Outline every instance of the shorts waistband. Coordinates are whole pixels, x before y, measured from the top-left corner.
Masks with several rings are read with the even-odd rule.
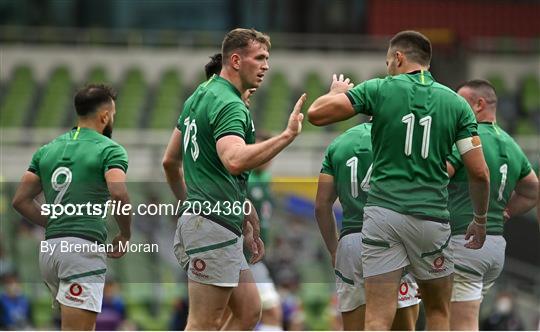
[[[201,215],[195,214],[190,210],[192,209],[186,209],[183,214],[187,213],[191,213],[189,214],[194,215],[202,217],[211,221],[229,230],[235,234],[240,237],[243,234],[237,228],[231,225],[230,224],[220,220],[214,216],[212,215]]]
[[[47,240],[65,237],[73,237],[78,238],[92,242],[96,242],[99,244],[104,244],[103,242],[92,237],[84,235],[79,234],[67,233],[60,233],[62,234],[58,234],[47,236],[46,235],[45,240]]]

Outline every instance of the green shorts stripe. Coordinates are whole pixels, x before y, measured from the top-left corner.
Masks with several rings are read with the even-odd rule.
[[[194,254],[221,248],[231,245],[232,245],[238,242],[238,238],[234,238],[234,239],[226,241],[211,245],[192,249],[188,250],[186,250],[186,254],[189,255]]]
[[[437,250],[421,254],[421,258],[422,258],[434,255],[438,253],[441,253],[449,244],[450,238],[451,240],[451,235],[450,235],[444,244],[438,249]]]
[[[335,274],[344,282],[351,285],[354,285],[354,281],[353,280],[348,278],[344,276],[343,276],[341,272],[337,270],[335,270]]]
[[[474,270],[473,269],[462,265],[454,264],[455,269],[460,271],[463,272],[475,275],[476,276],[482,277],[482,274]]]
[[[375,240],[367,238],[363,238],[362,241],[365,244],[367,244],[381,247],[390,248],[390,244],[384,241]]]
[[[100,270],[95,270],[69,276],[65,278],[62,279],[66,281],[71,281],[77,279],[89,276],[98,275],[106,273],[106,269],[98,269]]]

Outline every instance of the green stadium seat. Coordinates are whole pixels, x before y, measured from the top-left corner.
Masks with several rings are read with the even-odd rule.
[[[72,97],[73,85],[68,68],[64,66],[62,66],[55,69],[51,74],[47,84],[44,88],[37,115],[35,122],[35,126],[40,127],[63,127],[67,118],[67,111]]]
[[[1,114],[2,114],[0,122],[2,127],[20,127],[24,125],[25,117],[32,103],[36,90],[36,86],[31,69],[27,66],[18,66],[13,72],[12,76],[7,85],[5,93],[0,104]]]
[[[163,75],[157,87],[155,104],[151,111],[150,127],[154,129],[170,128],[174,127],[181,111],[181,105],[184,97],[181,80],[180,76],[176,70],[167,70]]]
[[[493,74],[489,74],[486,78],[494,87],[498,96],[500,97],[504,96],[508,94],[507,85],[505,81],[503,76],[497,73],[491,73]]]
[[[523,113],[527,116],[532,114],[535,112],[540,112],[540,82],[537,76],[532,75],[528,75],[522,80],[521,101],[522,109]]]
[[[517,135],[538,135],[538,131],[535,127],[533,122],[529,119],[525,118],[520,118],[517,122],[515,133]]]
[[[88,72],[87,77],[85,84],[110,84],[105,68],[101,66],[91,68]]]
[[[261,122],[256,126],[268,132],[277,132],[283,130],[287,122],[289,113],[292,109],[291,100],[291,91],[285,75],[281,72],[276,72],[271,76],[267,92],[265,105],[262,109],[260,116]]]
[[[130,68],[127,72],[118,94],[116,105],[117,112],[115,118],[115,128],[135,128],[139,127],[139,121],[141,117],[141,112],[145,105],[147,94],[147,86],[143,76],[143,74],[139,68]]]
[[[303,111],[305,112],[309,106],[314,102],[316,98],[320,97],[328,91],[328,87],[325,87],[318,73],[314,72],[309,72],[304,80],[303,86],[307,95],[307,99],[304,105]],[[313,125],[307,121],[303,121],[303,132],[319,132],[325,129],[323,127],[319,127]],[[295,98],[294,102],[297,100]]]

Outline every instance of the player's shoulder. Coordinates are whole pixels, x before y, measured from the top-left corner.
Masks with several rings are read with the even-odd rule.
[[[93,144],[98,151],[97,152],[101,151],[110,150],[117,150],[121,151],[126,154],[127,154],[127,152],[124,146],[114,140],[113,139],[101,134],[96,134],[98,135],[93,135],[89,141],[89,143]]]
[[[366,137],[371,138],[371,129],[372,123],[362,123],[351,128],[347,130],[334,139],[330,146],[334,148],[338,147],[345,144],[350,144],[350,142],[356,142]]]
[[[39,147],[37,151],[40,152],[44,152],[48,150],[52,149],[59,144],[62,144],[67,141],[70,140],[70,132],[68,131],[56,137],[55,138]]]
[[[447,86],[438,82],[434,82],[432,86],[433,89],[435,93],[439,95],[439,97],[444,98],[446,102],[454,102],[461,105],[467,102],[458,93]]]
[[[507,132],[503,129],[497,125],[496,126],[498,127],[496,127],[500,134],[504,142],[509,146],[516,152],[520,154],[524,154],[521,147],[520,146],[516,140]]]
[[[249,112],[238,91],[229,83],[225,80],[220,78],[201,86],[203,97],[207,103],[212,105],[209,110],[212,112],[218,112],[226,108],[240,111],[245,114]]]

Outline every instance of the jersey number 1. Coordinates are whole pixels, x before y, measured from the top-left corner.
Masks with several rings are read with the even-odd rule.
[[[351,195],[353,198],[357,198],[359,193],[358,190],[358,182],[357,178],[358,172],[358,158],[355,156],[347,160],[346,165],[351,168],[350,180],[351,182]],[[371,164],[364,178],[361,183],[361,190],[365,192],[369,191],[370,187],[370,176],[371,178],[373,164]]]
[[[402,117],[402,122],[406,124],[407,127],[404,152],[406,156],[410,156],[412,152],[412,143],[414,128],[415,118],[414,114],[410,113]],[[429,154],[430,132],[432,120],[431,116],[427,116],[419,119],[419,124],[424,127],[421,155],[423,159],[427,159]]]

